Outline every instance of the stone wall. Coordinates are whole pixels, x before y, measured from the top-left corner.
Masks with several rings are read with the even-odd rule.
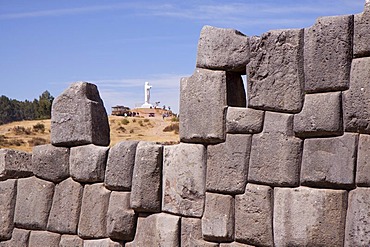
[[[363,14],[319,18],[313,26],[303,29],[270,31],[258,37],[247,37],[238,31],[207,26],[202,29],[198,46],[197,66],[192,77],[181,79],[180,112],[180,144],[169,146],[148,142],[125,141],[109,148],[109,125],[102,101],[95,85],[81,82],[74,84],[54,100],[52,112],[51,144],[34,147],[32,154],[0,148],[0,246],[72,246],[107,247],[120,246],[135,247],[150,246],[187,247],[298,246],[370,246],[370,70],[370,6],[366,4]],[[241,74],[247,74],[248,88],[246,96]]]

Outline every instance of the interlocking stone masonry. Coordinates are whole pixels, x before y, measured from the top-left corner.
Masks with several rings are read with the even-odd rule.
[[[354,29],[353,52],[354,57],[361,57],[370,56],[370,45],[368,41],[370,40],[370,34],[368,31],[370,27],[370,6],[368,2],[366,2],[365,8],[363,12],[363,13],[358,14],[354,15]]]
[[[228,107],[227,111],[226,122],[226,132],[236,134],[251,134],[260,133],[263,127],[264,111],[252,109],[253,108],[232,107]]]
[[[192,218],[182,217],[181,220],[181,246],[184,247],[219,247],[218,243],[215,243],[204,241],[202,237],[201,220],[202,219],[196,218]]]
[[[33,175],[32,158],[32,154],[20,151],[9,149],[0,149],[0,181],[5,180],[9,178],[13,178],[28,177]]]
[[[11,239],[14,226],[14,215],[16,199],[17,181],[18,180],[12,179],[0,182],[0,227],[1,225],[0,232],[0,240],[7,240]]]
[[[355,181],[358,186],[370,186],[370,135],[360,134],[359,139],[358,147],[357,160],[356,173],[356,177]]]

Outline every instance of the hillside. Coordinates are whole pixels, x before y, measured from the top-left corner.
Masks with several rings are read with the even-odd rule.
[[[163,119],[159,113],[154,117],[144,117],[145,114],[140,114],[143,116],[136,117],[109,116],[109,119],[111,134],[110,133],[111,141],[110,146],[124,140],[129,140],[152,141],[167,144],[179,143],[178,126],[178,122],[172,122],[170,117]],[[50,143],[50,120],[34,120],[30,121],[25,121],[13,122],[8,124],[0,125],[0,148],[8,148],[30,152],[32,151],[33,146]],[[171,125],[178,130],[166,131],[162,131],[166,128],[172,130]]]

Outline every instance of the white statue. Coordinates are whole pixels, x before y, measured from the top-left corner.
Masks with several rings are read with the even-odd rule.
[[[152,87],[153,86],[149,85],[149,82],[145,82],[144,91],[145,97],[144,101],[145,100],[144,104],[140,107],[145,108],[152,108],[153,106],[154,105],[150,104],[150,90]]]

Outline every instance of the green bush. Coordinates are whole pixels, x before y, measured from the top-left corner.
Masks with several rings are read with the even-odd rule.
[[[131,122],[127,119],[125,117],[122,121],[121,119],[121,123],[124,125],[126,125],[130,123]]]
[[[37,123],[37,124],[33,126],[33,131],[36,132],[44,133],[45,131],[45,125],[41,123]]]

